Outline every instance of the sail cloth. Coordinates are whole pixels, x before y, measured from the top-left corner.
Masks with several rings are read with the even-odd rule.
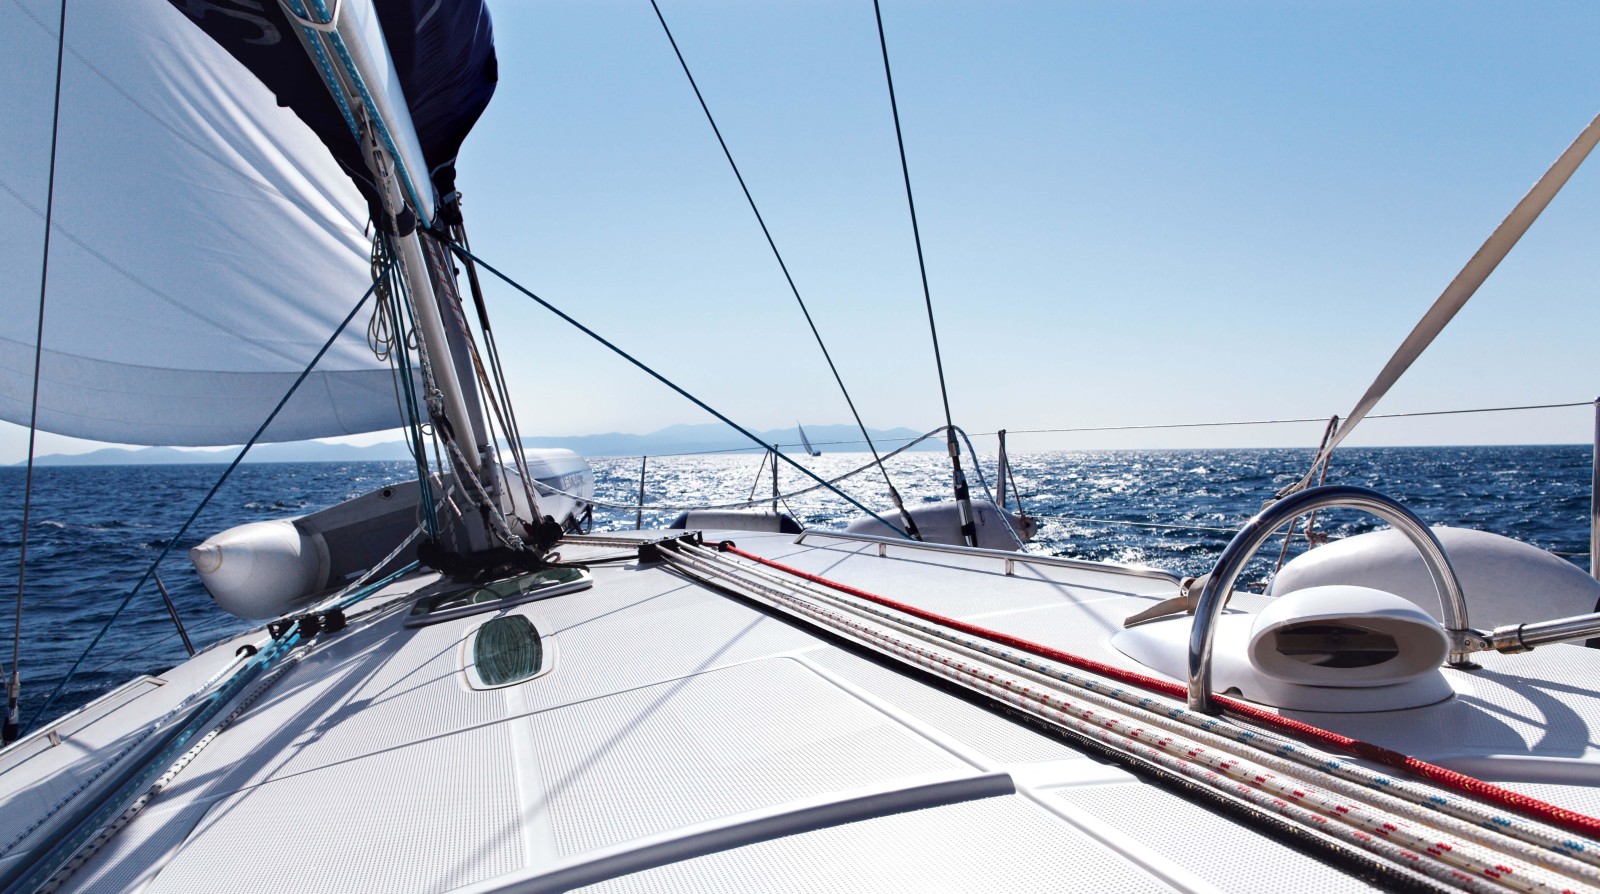
[[[197,446],[241,443],[249,437],[368,286],[367,204],[318,136],[231,56],[165,0],[72,0],[68,14],[39,408],[40,430],[111,442]],[[0,0],[0,158],[0,263],[4,285],[0,330],[0,419],[28,424],[49,159],[58,5],[56,0]],[[280,441],[384,430],[402,423],[390,371],[366,345],[365,326],[358,322],[333,347],[264,437]],[[275,4],[193,0],[179,5],[237,18]]]
[[[343,16],[360,25],[374,51],[386,44],[390,59],[383,78],[367,85],[388,116],[409,119],[415,130],[417,180],[425,182],[430,173],[441,196],[454,190],[454,163],[461,143],[492,97],[498,76],[490,17],[480,0],[326,0],[326,10],[340,8]],[[294,31],[294,26],[276,0],[169,0],[253,73],[274,93],[280,105],[289,106],[323,142],[371,203],[374,219],[381,219],[381,210],[360,149],[344,117]],[[396,134],[402,155],[409,155],[410,134]],[[314,0],[301,0],[320,21]]]

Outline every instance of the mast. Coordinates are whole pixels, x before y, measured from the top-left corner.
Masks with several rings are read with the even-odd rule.
[[[450,451],[450,463],[458,480],[465,480],[469,498],[479,489],[495,505],[482,507],[481,524],[467,524],[468,547],[476,551],[492,546],[490,513],[504,508],[498,474],[494,474],[492,440],[471,373],[469,337],[452,280],[453,267],[446,256],[431,264],[418,225],[432,224],[438,211],[438,199],[414,124],[372,5],[358,2],[338,2],[329,11],[323,0],[307,0],[309,11],[297,0],[285,0],[285,11],[301,20],[294,30],[342,109],[347,107],[346,121],[356,133],[383,213],[374,222],[387,230],[396,248],[396,259],[411,296],[418,340],[434,388],[423,397]]]

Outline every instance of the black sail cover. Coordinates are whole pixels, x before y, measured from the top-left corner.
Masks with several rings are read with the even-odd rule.
[[[442,197],[454,190],[455,160],[462,142],[492,98],[498,76],[490,16],[483,0],[373,0],[435,188]],[[367,199],[375,219],[380,219],[380,206],[358,146],[329,91],[292,28],[301,27],[291,23],[276,0],[168,0],[271,90],[280,105],[288,107],[320,138]]]

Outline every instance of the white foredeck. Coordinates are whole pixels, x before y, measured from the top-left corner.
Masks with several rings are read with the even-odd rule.
[[[662,565],[596,565],[593,588],[506,609],[534,620],[555,660],[549,673],[501,689],[473,690],[463,674],[464,639],[493,613],[407,629],[401,593],[432,578],[391,589],[380,605],[288,659],[289,668],[69,882],[67,890],[376,892],[473,890],[718,891],[1367,890],[1364,882],[925,677],[746,601],[689,581]],[[1600,652],[1553,646],[1527,656],[1489,658],[1473,675],[1451,672],[1460,696],[1442,705],[1385,715],[1307,717],[1316,723],[1466,769],[1581,811],[1600,807],[1592,781],[1600,701],[1581,681],[1600,679]],[[740,546],[865,589],[1122,666],[1135,666],[1106,643],[1124,617],[1172,593],[1170,584],[1121,574],[1019,564],[1010,576],[996,559],[878,549],[847,541],[735,533]],[[0,820],[13,836],[70,782],[92,773],[145,720],[160,715],[211,672],[229,647],[96,713],[0,775]],[[564,548],[568,562],[617,550]]]

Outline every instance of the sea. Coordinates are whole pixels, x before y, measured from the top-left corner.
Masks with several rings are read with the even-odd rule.
[[[186,655],[160,590],[151,580],[128,601],[132,588],[170,542],[173,547],[156,572],[196,647],[255,626],[217,610],[195,575],[185,552],[211,534],[247,522],[301,515],[415,475],[407,462],[245,464],[237,469],[186,533],[176,534],[225,467],[220,465],[36,467],[22,602],[20,658],[22,721],[32,720],[75,663],[79,666],[48,707],[49,718],[72,709],[139,674],[160,674]],[[1153,565],[1191,576],[1209,570],[1235,530],[1282,487],[1305,474],[1313,453],[1300,449],[1047,452],[1012,454],[1010,503],[1039,521],[1032,552],[1095,560]],[[1588,571],[1592,449],[1588,445],[1341,449],[1330,464],[1326,482],[1372,487],[1396,497],[1430,524],[1466,527],[1510,535],[1561,555]],[[611,531],[667,525],[683,508],[755,500],[771,506],[772,467],[758,454],[592,459],[598,501],[592,530]],[[0,471],[0,669],[11,672],[24,484],[22,468]],[[804,473],[780,462],[777,506],[807,526],[839,527],[863,513],[823,487]],[[909,505],[950,498],[950,460],[941,453],[902,453],[886,462],[886,471]],[[854,500],[881,513],[889,507],[883,474],[869,467],[837,485]],[[1317,532],[1337,539],[1375,529],[1380,523],[1353,510],[1336,510],[1318,515]],[[796,459],[821,479],[832,479],[868,464],[866,454],[830,453]],[[1281,538],[1268,544],[1241,580],[1264,584],[1282,553]],[[996,487],[993,456],[966,470],[976,498]],[[1290,558],[1307,547],[1298,537],[1287,550]],[[645,510],[637,511],[642,469]],[[126,599],[128,605],[108,627],[111,616]]]

